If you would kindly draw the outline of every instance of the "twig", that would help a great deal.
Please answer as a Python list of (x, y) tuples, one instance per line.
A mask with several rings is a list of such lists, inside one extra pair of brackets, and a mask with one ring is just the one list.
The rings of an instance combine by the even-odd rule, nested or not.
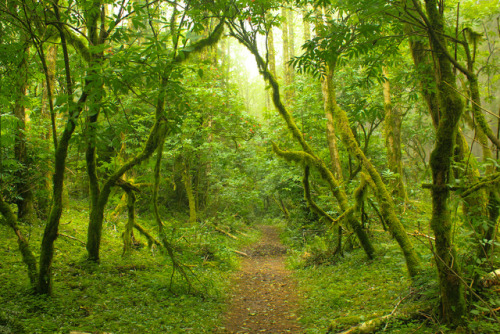
[(58, 233), (58, 236), (66, 237), (67, 238), (77, 241), (82, 244), (85, 245), (86, 245), (86, 243), (72, 236), (61, 233)]
[(249, 255), (243, 252), (235, 250), (232, 250), (233, 252), (237, 254), (245, 257), (249, 257)]
[(391, 313), (390, 313), (388, 317), (385, 325), (383, 329), (383, 331), (385, 331), (389, 323), (391, 318), (394, 314), (401, 303), (410, 296), (414, 294), (416, 292), (414, 291), (410, 291), (404, 298), (400, 299), (393, 309)]
[(424, 237), (430, 240), (434, 241), (435, 239), (434, 237), (430, 236), (427, 235), (422, 233), (423, 232), (416, 231), (412, 233), (408, 233), (407, 231), (407, 234), (415, 237)]

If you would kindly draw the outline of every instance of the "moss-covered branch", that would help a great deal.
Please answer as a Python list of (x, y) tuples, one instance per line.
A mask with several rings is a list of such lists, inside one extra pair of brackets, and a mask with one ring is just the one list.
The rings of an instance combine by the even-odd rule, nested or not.
[(222, 36), (224, 29), (225, 22), (225, 18), (222, 17), (212, 33), (207, 37), (202, 39), (195, 43), (191, 44), (183, 49), (179, 51), (179, 53), (174, 59), (174, 63), (180, 63), (186, 61), (189, 57), (189, 56), (217, 43)]
[(339, 222), (328, 214), (315, 203), (311, 196), (310, 189), (309, 181), (310, 167), (306, 165), (304, 167), (304, 176), (302, 181), (304, 189), (304, 195), (305, 199), (308, 204), (309, 208), (314, 212), (320, 216), (326, 219), (330, 222)]
[(461, 193), (460, 195), (464, 198), (479, 190), (490, 186), (500, 182), (500, 173), (496, 173), (487, 176), (476, 183), (470, 186)]

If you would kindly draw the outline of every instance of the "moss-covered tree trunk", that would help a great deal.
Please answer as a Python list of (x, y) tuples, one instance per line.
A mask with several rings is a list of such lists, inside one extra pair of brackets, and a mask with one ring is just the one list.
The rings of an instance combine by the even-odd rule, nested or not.
[(463, 111), (463, 102), (457, 92), (455, 78), (450, 60), (445, 55), (446, 41), (444, 37), (444, 18), (436, 0), (425, 0), (426, 16), (419, 5), (415, 0), (412, 2), (426, 23), (429, 35), (430, 44), (435, 58), (436, 67), (434, 71), (437, 79), (439, 110), (439, 117), (435, 143), (430, 159), (433, 182), (431, 193), (432, 197), (432, 208), (431, 227), (435, 236), (435, 259), (438, 272), (441, 295), (441, 309), (443, 321), (450, 324), (459, 325), (464, 321), (465, 309), (465, 303), (463, 287), (460, 281), (461, 272), (451, 234), (452, 224), (448, 202), (450, 196), (448, 185), (452, 177), (451, 166), (453, 159), (459, 120)]
[(16, 74), (16, 98), (13, 112), (16, 119), (17, 123), (14, 147), (15, 160), (19, 163), (19, 168), (16, 174), (15, 188), (17, 197), (15, 201), (18, 208), (18, 219), (21, 221), (30, 221), (34, 218), (33, 195), (32, 184), (29, 180), (29, 164), (26, 145), (27, 138), (25, 134), (26, 128), (26, 94), (28, 83), (28, 72), (29, 42), (23, 33), (20, 42), (24, 47), (20, 54), (20, 59)]
[(189, 163), (186, 158), (183, 158), (183, 166), (182, 177), (183, 183), (185, 188), (188, 201), (189, 211), (189, 224), (194, 225), (197, 220), (197, 216), (196, 201), (193, 189), (191, 172)]
[(340, 130), (343, 142), (347, 146), (349, 151), (360, 161), (367, 172), (373, 180), (376, 188), (374, 190), (380, 204), (381, 213), (391, 233), (398, 243), (405, 257), (408, 271), (411, 277), (416, 276), (420, 271), (420, 262), (413, 246), (403, 226), (397, 216), (394, 203), (382, 180), (380, 175), (362, 151), (354, 137), (350, 128), (348, 118), (344, 111), (337, 106), (335, 113), (335, 118), (340, 125)]
[(343, 182), (343, 176), (336, 136), (333, 115), (331, 111), (334, 107), (335, 99), (335, 90), (333, 78), (334, 72), (334, 68), (326, 67), (327, 74), (325, 78), (321, 81), (325, 115), (326, 117), (326, 129), (328, 148), (329, 148), (331, 164), (333, 173), (337, 180), (341, 183)]
[[(159, 118), (155, 123), (150, 133), (146, 143), (141, 153), (140, 153), (128, 161), (107, 178), (102, 187), (97, 201), (90, 214), (90, 218), (87, 237), (87, 250), (89, 260), (99, 262), (99, 255), (102, 233), (102, 226), (104, 218), (104, 213), (112, 188), (121, 177), (123, 174), (150, 157), (158, 146), (159, 138), (163, 137), (166, 131), (166, 122), (163, 118)], [(164, 97), (159, 99), (157, 107), (163, 110), (164, 102)]]
[(28, 275), (32, 289), (36, 290), (38, 286), (38, 275), (37, 262), (36, 258), (30, 248), (29, 243), (25, 236), (22, 233), (18, 225), (16, 217), (12, 211), (8, 203), (4, 202), (2, 197), (0, 194), (0, 214), (2, 214), (5, 220), (0, 220), (1, 223), (4, 223), (11, 228), (17, 237), (18, 246), (22, 256), (22, 259), (26, 266), (28, 271)]
[[(68, 96), (68, 101), (67, 105), (68, 117), (63, 133), (56, 145), (54, 166), (52, 207), (45, 228), (42, 240), (40, 252), (38, 283), (37, 292), (43, 294), (51, 294), (52, 290), (52, 265), (54, 254), (54, 243), (58, 235), (58, 229), (63, 207), (62, 201), (63, 197), (64, 173), (65, 175), (66, 161), (70, 140), (76, 127), (78, 118), (88, 97), (89, 86), (93, 84), (88, 80), (77, 103), (73, 102), (73, 90), (69, 56), (66, 41), (66, 37), (63, 31), (63, 24), (60, 19), (58, 4), (52, 4), (58, 21), (57, 27), (60, 33), (64, 59), (66, 84), (66, 92)], [(56, 138), (54, 132), (52, 137)]]
[(403, 172), (401, 142), (401, 134), (402, 116), (400, 111), (392, 105), (391, 98), (391, 88), (387, 70), (384, 66), (383, 71), (385, 78), (383, 82), (384, 112), (385, 110), (385, 138), (387, 154), (387, 164), (390, 171), (396, 175), (396, 177), (393, 183), (394, 193), (405, 201), (407, 200), (407, 196), (403, 179)]
[[(97, 170), (96, 157), (97, 133), (97, 123), (101, 109), (100, 105), (103, 94), (103, 84), (96, 81), (92, 88), (92, 96), (87, 113), (85, 134), (86, 146), (85, 156), (87, 173), (89, 181), (90, 205), (90, 213), (89, 217), (90, 221), (98, 221), (100, 212), (105, 210), (101, 204), (102, 199), (101, 192)], [(99, 34), (98, 29), (98, 22), (101, 16), (105, 18), (104, 6), (103, 8), (98, 0), (93, 3), (95, 7), (93, 11), (87, 11), (86, 15), (89, 43), (91, 47), (96, 48), (105, 42), (103, 35)], [(88, 75), (97, 79), (101, 77), (99, 70), (102, 63), (103, 55), (103, 51), (92, 53), (90, 58)], [(104, 20), (101, 24), (102, 28), (106, 27)], [(87, 242), (87, 250), (89, 247), (89, 242)], [(89, 228), (88, 234), (90, 234), (90, 223)], [(94, 258), (89, 256), (92, 261)], [(100, 236), (100, 230), (97, 234)]]
[(127, 199), (127, 207), (128, 217), (122, 237), (124, 245), (123, 250), (123, 256), (129, 256), (132, 250), (133, 236), (133, 229), (135, 225), (135, 207), (136, 197), (132, 189), (126, 189)]
[[(350, 126), (346, 112), (340, 108), (332, 95), (332, 104), (333, 108), (330, 111), (337, 122), (342, 141), (352, 155), (356, 157), (366, 170), (368, 174), (373, 180), (375, 187), (374, 191), (380, 204), (381, 212), (388, 226), (391, 233), (398, 243), (405, 257), (408, 271), (411, 277), (416, 276), (420, 271), (420, 262), (413, 246), (407, 234), (396, 213), (394, 203), (380, 175), (371, 162), (365, 155), (355, 138)], [(334, 68), (336, 63), (329, 63), (328, 66)]]

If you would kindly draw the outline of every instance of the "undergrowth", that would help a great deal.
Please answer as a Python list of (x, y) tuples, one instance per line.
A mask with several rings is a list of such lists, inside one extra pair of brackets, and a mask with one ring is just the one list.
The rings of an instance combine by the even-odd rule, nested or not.
[[(290, 221), (284, 234), (284, 239), (292, 248), (288, 261), (295, 273), (301, 296), (301, 322), (306, 333), (339, 333), (364, 322), (390, 315), (379, 327), (378, 333), (434, 333), (445, 329), (437, 321), (436, 309), (439, 295), (435, 270), (427, 241), (423, 238), (412, 239), (424, 266), (422, 275), (412, 284), (407, 273), (404, 258), (397, 244), (372, 215), (365, 225), (376, 248), (376, 258), (370, 261), (348, 231), (344, 231), (343, 246), (343, 256), (333, 254), (336, 247), (336, 230), (328, 231), (325, 225)], [(402, 215), (402, 222), (408, 231), (418, 231), (423, 235), (431, 234), (425, 222), (428, 216), (426, 207), (414, 206)]]
[[(72, 330), (88, 332), (135, 333), (204, 333), (212, 331), (221, 322), (227, 300), (230, 275), (239, 263), (234, 250), (255, 239), (256, 233), (246, 225), (232, 221), (234, 231), (243, 231), (245, 236), (237, 234), (237, 241), (216, 231), (208, 224), (201, 223), (197, 226), (187, 226), (183, 223), (168, 221), (169, 238), (174, 246), (177, 257), (189, 279), (189, 284), (177, 270), (174, 274), (171, 260), (156, 248), (149, 249), (146, 240), (135, 230), (136, 246), (131, 256), (123, 259), (121, 234), (125, 216), (116, 223), (105, 222), (100, 264), (91, 263), (85, 260), (85, 247), (88, 213), (85, 208), (85, 204), (73, 203), (74, 209), (65, 211), (61, 221), (60, 235), (56, 243), (56, 255), (54, 261), (54, 295), (50, 297), (35, 296), (30, 290), (25, 267), (22, 262), (13, 233), (4, 226), (0, 226), (0, 285), (2, 289), (0, 296), (0, 333), (68, 333)], [(33, 250), (37, 253), (43, 229), (41, 225), (22, 226), (29, 236)], [(154, 221), (139, 217), (137, 221), (155, 235)]]

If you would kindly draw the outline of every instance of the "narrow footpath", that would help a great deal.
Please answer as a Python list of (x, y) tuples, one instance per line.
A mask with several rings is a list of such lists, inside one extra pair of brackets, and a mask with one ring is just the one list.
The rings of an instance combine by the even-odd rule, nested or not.
[(285, 267), (285, 259), (286, 249), (281, 243), (279, 237), (279, 228), (272, 226), (261, 226), (262, 239), (243, 251), (249, 256), (243, 259), (241, 269), (235, 276), (232, 299), (226, 319), (225, 329), (221, 333), (241, 334), (246, 333), (305, 333), (298, 324), (296, 312), (298, 299), (294, 282), (290, 276), (290, 272)]

